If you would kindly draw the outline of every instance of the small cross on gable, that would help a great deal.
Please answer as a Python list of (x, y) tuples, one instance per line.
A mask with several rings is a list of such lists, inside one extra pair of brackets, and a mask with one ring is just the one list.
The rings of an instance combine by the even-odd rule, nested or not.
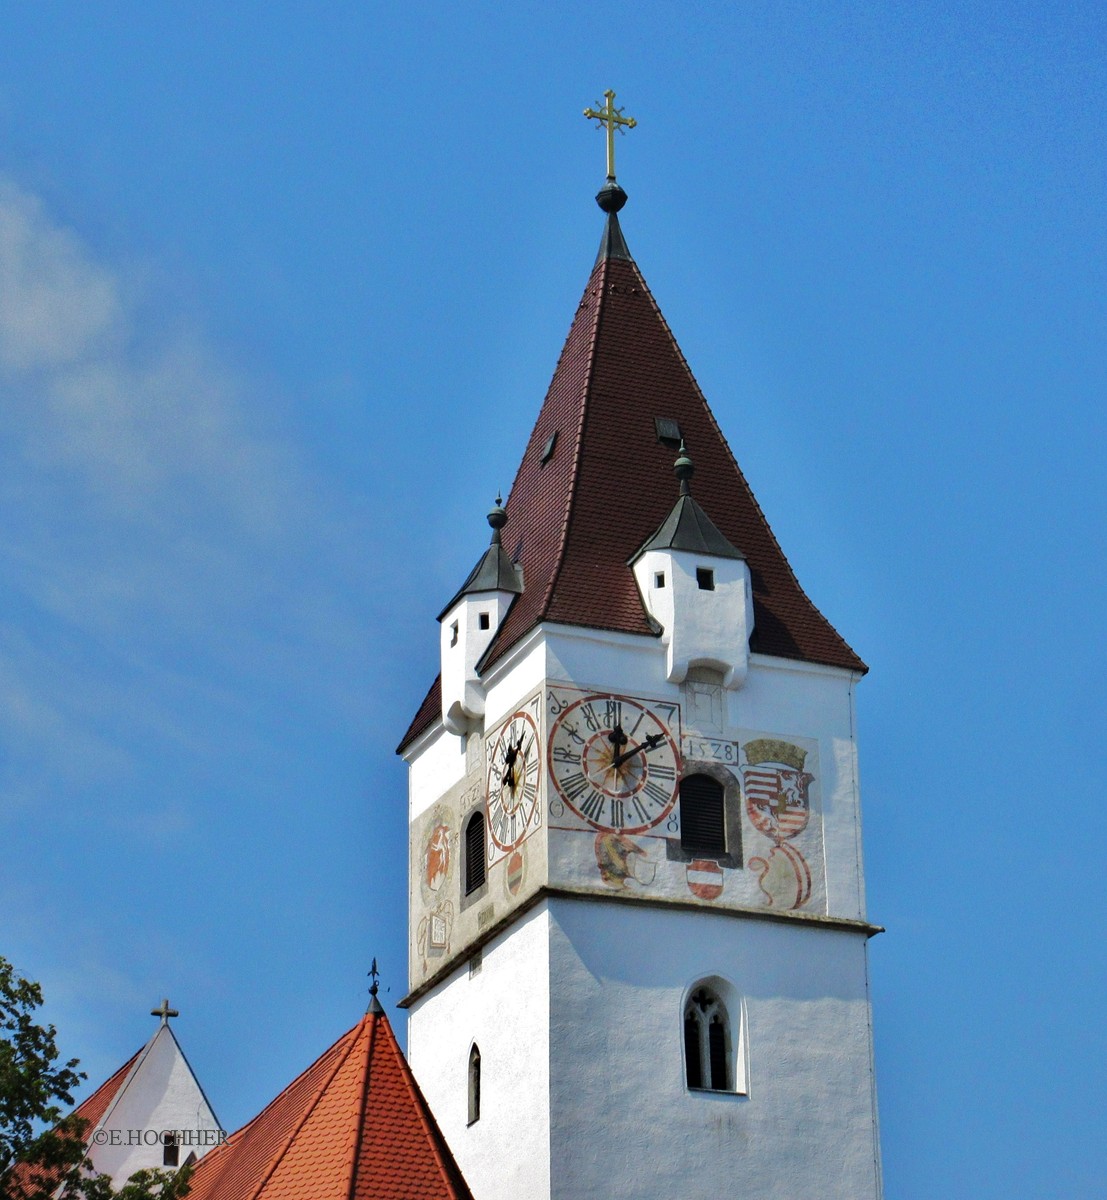
[(162, 1024), (168, 1024), (169, 1018), (174, 1018), (180, 1016), (177, 1010), (170, 1008), (168, 999), (165, 997), (159, 1007), (151, 1010), (150, 1015), (161, 1017)]

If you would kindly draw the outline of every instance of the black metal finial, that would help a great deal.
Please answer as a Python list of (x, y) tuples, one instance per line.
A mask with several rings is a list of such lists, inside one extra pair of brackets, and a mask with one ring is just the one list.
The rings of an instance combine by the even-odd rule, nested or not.
[(160, 1007), (150, 1010), (150, 1015), (161, 1017), (162, 1024), (168, 1024), (169, 1018), (174, 1018), (180, 1016), (177, 1010), (170, 1008), (168, 999), (164, 998)]
[(674, 472), (680, 482), (680, 496), (690, 495), (690, 486), (689, 481), (694, 472), (694, 466), (686, 451), (685, 443), (682, 437), (680, 444), (678, 457), (674, 463)]
[(374, 956), (368, 975), (372, 981), (369, 988), (370, 1000), (367, 1012), (370, 1014), (383, 1014), (384, 1010), (379, 1000), (377, 995), (379, 988), (379, 973), (376, 959)]
[(597, 194), (595, 198), (598, 205), (605, 213), (612, 214), (618, 213), (627, 202), (627, 193), (615, 180), (609, 178)]
[(498, 491), (494, 507), (489, 512), (486, 519), (493, 530), (492, 543), (497, 545), (501, 539), (501, 532), (508, 520), (508, 515), (502, 505), (502, 496)]

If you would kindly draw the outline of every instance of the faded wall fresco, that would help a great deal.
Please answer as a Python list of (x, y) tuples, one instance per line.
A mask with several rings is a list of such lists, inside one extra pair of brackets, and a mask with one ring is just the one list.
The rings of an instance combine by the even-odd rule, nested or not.
[[(725, 697), (720, 686), (694, 680), (681, 689), (681, 700), (600, 692), (551, 681), (480, 738), (470, 737), (464, 778), (413, 823), (411, 841), (410, 981), (413, 988), (460, 955), (486, 930), (545, 884), (718, 906), (826, 912), (821, 792), (817, 741), (788, 733), (727, 728)], [(680, 785), (689, 776), (700, 776), (718, 806), (711, 820), (721, 821), (726, 834), (707, 852), (682, 831)], [(465, 828), (476, 812), (484, 819), (484, 883), (467, 891)]]
[[(826, 912), (817, 742), (811, 739), (738, 729), (726, 731), (723, 689), (693, 680), (683, 692), (685, 703), (588, 691), (567, 685), (548, 684), (545, 694), (548, 782), (550, 883), (716, 905)], [(722, 808), (711, 818), (722, 822), (726, 834), (708, 851), (694, 849), (697, 841), (682, 836), (680, 780), (695, 775), (704, 780)]]
[[(514, 905), (521, 902), (545, 881), (544, 794), (544, 748), (541, 730), (541, 693), (535, 693), (483, 737), (471, 735), (466, 746), (466, 775), (412, 824), (410, 838), (409, 982), (413, 989), (451, 962)], [(470, 890), (465, 831), (476, 813), (484, 820), (483, 855), (484, 881)]]

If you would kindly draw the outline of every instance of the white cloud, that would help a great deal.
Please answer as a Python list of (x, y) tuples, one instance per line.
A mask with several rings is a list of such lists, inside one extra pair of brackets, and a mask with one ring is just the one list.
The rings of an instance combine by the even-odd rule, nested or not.
[(9, 182), (0, 182), (0, 543), (6, 582), (0, 583), (0, 736), (10, 751), (0, 762), (0, 809), (63, 788), (67, 794), (133, 773), (142, 740), (175, 744), (179, 753), (202, 755), (207, 731), (194, 720), (196, 710), (227, 712), (242, 705), (233, 676), (269, 680), (339, 654), (360, 621), (355, 605), (336, 600), (352, 577), (348, 520), (306, 469), (247, 381), (235, 375), (184, 318), (165, 320), (158, 297), (96, 257), (75, 232), (56, 223), (39, 200)]

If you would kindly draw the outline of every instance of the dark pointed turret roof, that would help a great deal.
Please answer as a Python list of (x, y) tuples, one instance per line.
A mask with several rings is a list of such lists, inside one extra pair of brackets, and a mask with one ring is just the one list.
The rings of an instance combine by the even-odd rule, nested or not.
[(669, 549), (727, 558), (741, 559), (745, 556), (730, 543), (691, 495), (681, 495), (658, 531), (629, 559), (632, 565), (645, 551)]
[(674, 464), (674, 471), (680, 483), (678, 500), (660, 527), (646, 543), (638, 549), (629, 561), (632, 566), (641, 555), (650, 550), (675, 550), (726, 558), (744, 559), (744, 555), (730, 543), (703, 509), (691, 496), (689, 482), (695, 470), (682, 438), (679, 456)]
[[(662, 524), (672, 507), (672, 445), (658, 440), (657, 418), (674, 421), (695, 454), (698, 504), (726, 541), (742, 550), (751, 572), (755, 625), (750, 648), (756, 652), (865, 672), (865, 664), (805, 595), (778, 544), (639, 269), (627, 249), (615, 212), (609, 210), (599, 252), (509, 495), (513, 523), (508, 546), (525, 571), (526, 587), (504, 620), (480, 667), (490, 666), (539, 622), (549, 621), (654, 637), (628, 561)], [(434, 684), (401, 745), (429, 726), (440, 710)], [(554, 432), (558, 434), (553, 455), (543, 462), (542, 452)]]
[(515, 594), (523, 592), (523, 581), (521, 568), (504, 549), (502, 543), (502, 531), (507, 523), (508, 516), (497, 496), (497, 502), (488, 515), (488, 521), (493, 530), (490, 544), (459, 590), (440, 613), (439, 620), (464, 596), (485, 592), (500, 591)]

